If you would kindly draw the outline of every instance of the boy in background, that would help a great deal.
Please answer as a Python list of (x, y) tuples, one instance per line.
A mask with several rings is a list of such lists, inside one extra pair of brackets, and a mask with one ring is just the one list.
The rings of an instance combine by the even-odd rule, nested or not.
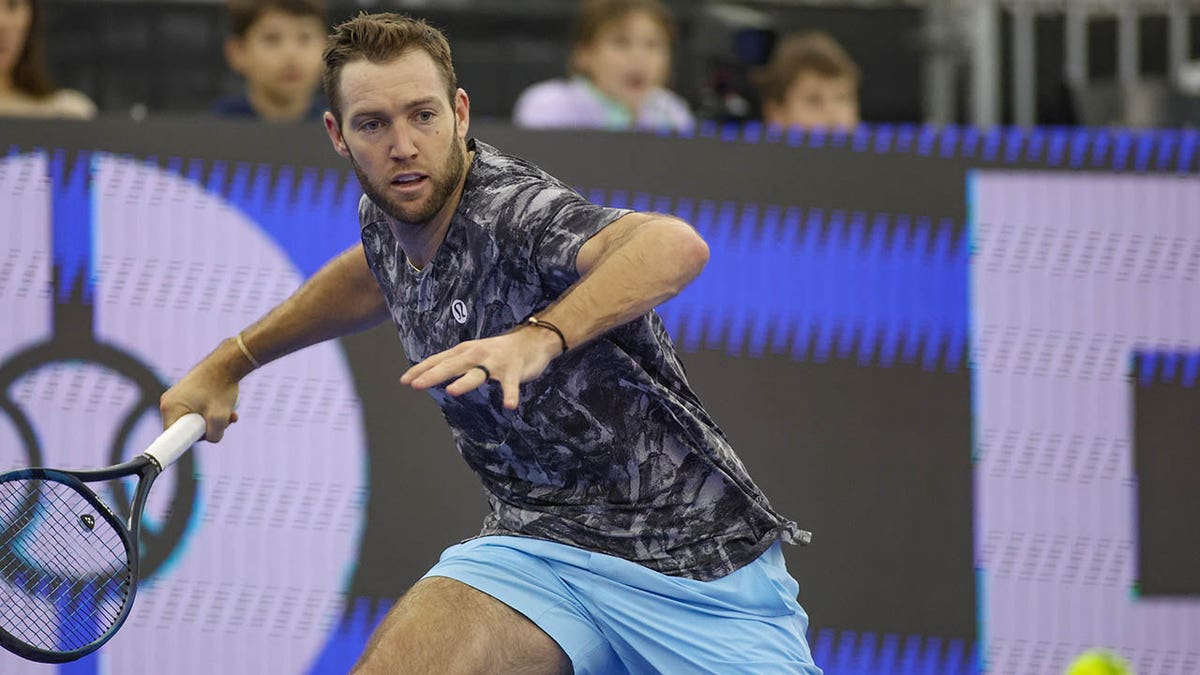
[(580, 3), (569, 68), (572, 77), (538, 83), (525, 90), (516, 102), (513, 119), (518, 126), (534, 128), (577, 128), (679, 130), (692, 128), (694, 120), (686, 102), (667, 88), (671, 67), (671, 53), (676, 31), (673, 15), (660, 0), (584, 0)]
[(860, 122), (858, 90), (860, 79), (859, 68), (841, 46), (826, 33), (812, 32), (787, 37), (778, 44), (769, 63), (758, 73), (757, 82), (762, 101), (764, 120), (769, 126), (852, 130)]
[(322, 54), (327, 30), (324, 0), (228, 0), (231, 35), (225, 44), (225, 55), (230, 68), (245, 79), (245, 92), (218, 100), (212, 110), (220, 116), (250, 118), (270, 122), (291, 122), (321, 119), (326, 107), (325, 99), (317, 94), (323, 70)]

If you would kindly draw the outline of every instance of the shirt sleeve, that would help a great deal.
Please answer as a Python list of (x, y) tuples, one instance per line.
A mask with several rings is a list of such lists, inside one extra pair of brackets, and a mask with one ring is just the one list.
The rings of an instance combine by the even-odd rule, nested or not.
[(534, 262), (542, 281), (556, 298), (580, 278), (575, 264), (579, 251), (588, 240), (603, 228), (633, 211), (602, 206), (590, 202), (573, 190), (564, 186), (551, 186), (537, 199), (548, 206), (544, 210), (545, 215), (536, 227), (533, 251)]

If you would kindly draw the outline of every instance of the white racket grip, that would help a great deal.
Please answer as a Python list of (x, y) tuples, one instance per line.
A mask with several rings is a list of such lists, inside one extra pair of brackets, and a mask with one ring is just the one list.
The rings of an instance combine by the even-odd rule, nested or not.
[(143, 454), (153, 458), (163, 471), (172, 464), (205, 434), (206, 424), (203, 416), (197, 413), (189, 413), (180, 418), (154, 440)]

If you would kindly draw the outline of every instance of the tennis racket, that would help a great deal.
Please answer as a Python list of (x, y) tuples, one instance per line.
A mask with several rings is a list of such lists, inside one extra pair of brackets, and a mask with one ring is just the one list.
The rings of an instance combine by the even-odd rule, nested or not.
[[(76, 660), (98, 649), (118, 631), (128, 616), (137, 591), (139, 551), (138, 542), (141, 519), (149, 491), (158, 475), (180, 457), (205, 434), (205, 420), (200, 414), (192, 413), (180, 418), (150, 444), (143, 454), (130, 461), (103, 469), (76, 471), (35, 468), (0, 474), (0, 645), (26, 659), (48, 663), (61, 663)], [(138, 480), (127, 522), (121, 521), (87, 484), (136, 476)]]

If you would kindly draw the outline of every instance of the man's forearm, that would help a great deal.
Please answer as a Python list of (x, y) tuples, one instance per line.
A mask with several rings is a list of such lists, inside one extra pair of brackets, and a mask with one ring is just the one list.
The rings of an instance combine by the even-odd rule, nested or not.
[[(260, 365), (322, 341), (363, 330), (377, 324), (388, 316), (386, 304), (366, 261), (360, 244), (349, 249), (325, 265), (286, 300), (241, 333), (246, 348)], [(253, 368), (248, 359), (232, 339), (224, 342), (212, 356), (229, 365), (238, 379)]]
[[(681, 290), (698, 275), (708, 258), (708, 247), (688, 224), (666, 215), (628, 214), (608, 226), (582, 246), (576, 256), (576, 267), (581, 279), (549, 306), (536, 314), (538, 319), (561, 329), (568, 348), (578, 347), (613, 328), (642, 315)], [(423, 359), (403, 374), (400, 383), (423, 390), (451, 380), (445, 391), (452, 396), (460, 396), (494, 380), (502, 387), (504, 408), (515, 411), (519, 405), (521, 384), (539, 376), (564, 347), (556, 332), (527, 324), (504, 334), (468, 341)]]
[(562, 330), (569, 346), (573, 348), (644, 314), (677, 294), (700, 273), (708, 259), (708, 246), (688, 224), (672, 218), (657, 217), (634, 228), (614, 241), (588, 272), (556, 302), (538, 315), (542, 319), (551, 322)]

